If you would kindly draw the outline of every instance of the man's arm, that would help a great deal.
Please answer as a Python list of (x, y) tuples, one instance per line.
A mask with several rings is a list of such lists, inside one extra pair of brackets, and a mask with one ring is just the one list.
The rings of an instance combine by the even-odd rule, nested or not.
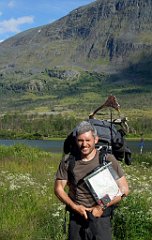
[(128, 182), (127, 181), (125, 176), (122, 176), (121, 178), (117, 180), (117, 183), (123, 196), (128, 196), (129, 192)]
[[(126, 176), (122, 176), (121, 178), (117, 180), (117, 183), (119, 187), (122, 194), (122, 196), (116, 196), (112, 201), (107, 204), (107, 207), (109, 207), (116, 204), (122, 200), (122, 197), (124, 197), (128, 195), (129, 193), (129, 189), (127, 181), (125, 177)], [(101, 208), (103, 207), (98, 205), (94, 207), (92, 212), (95, 217), (100, 217), (103, 213), (104, 210)]]
[(64, 190), (67, 184), (67, 180), (57, 180), (55, 181), (54, 190), (55, 194), (59, 199), (59, 200), (73, 209), (74, 207), (74, 202), (73, 202), (65, 191), (66, 190)]
[(78, 213), (86, 219), (88, 218), (87, 215), (87, 211), (91, 211), (93, 209), (91, 208), (87, 208), (81, 205), (79, 205), (72, 201), (70, 197), (68, 195), (65, 190), (64, 190), (67, 184), (67, 180), (57, 180), (55, 181), (54, 190), (55, 194), (59, 199), (62, 202), (68, 206), (74, 211)]
[(117, 183), (120, 190), (122, 194), (121, 196), (115, 196), (113, 200), (107, 204), (107, 207), (117, 204), (120, 200), (121, 202), (122, 197), (126, 197), (129, 193), (129, 189), (127, 181), (125, 176), (123, 176), (117, 180)]

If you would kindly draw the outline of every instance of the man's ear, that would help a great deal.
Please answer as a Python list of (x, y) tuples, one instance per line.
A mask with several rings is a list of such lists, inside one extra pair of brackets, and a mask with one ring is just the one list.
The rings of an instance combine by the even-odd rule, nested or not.
[(95, 138), (95, 144), (97, 144), (99, 140), (99, 137), (97, 135)]

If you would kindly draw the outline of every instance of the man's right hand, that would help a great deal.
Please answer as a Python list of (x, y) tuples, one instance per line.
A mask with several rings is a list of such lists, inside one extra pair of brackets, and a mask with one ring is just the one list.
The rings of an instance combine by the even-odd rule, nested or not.
[(74, 211), (78, 213), (82, 216), (87, 220), (88, 218), (87, 214), (88, 210), (90, 212), (92, 212), (93, 208), (87, 208), (82, 205), (78, 205), (76, 203), (73, 209)]

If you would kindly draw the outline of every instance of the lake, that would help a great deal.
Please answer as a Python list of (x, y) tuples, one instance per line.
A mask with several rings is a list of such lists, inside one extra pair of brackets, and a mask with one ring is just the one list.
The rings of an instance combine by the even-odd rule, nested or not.
[[(32, 147), (36, 147), (41, 149), (47, 151), (55, 153), (60, 153), (62, 152), (63, 144), (63, 140), (26, 140), (8, 140), (0, 139), (0, 145), (4, 145), (9, 146), (17, 144), (23, 144), (28, 145)], [(139, 152), (139, 141), (128, 140), (127, 142), (127, 146), (131, 149), (131, 151), (136, 153)], [(146, 152), (151, 152), (152, 148), (152, 141), (146, 141), (145, 139), (144, 144), (143, 153)]]
[(46, 151), (57, 153), (57, 152), (61, 152), (62, 150), (63, 144), (63, 140), (29, 140), (25, 139), (21, 140), (20, 139), (18, 140), (14, 139), (16, 140), (8, 140), (0, 139), (0, 145), (10, 146), (12, 145), (19, 144), (23, 144), (33, 147), (39, 148)]

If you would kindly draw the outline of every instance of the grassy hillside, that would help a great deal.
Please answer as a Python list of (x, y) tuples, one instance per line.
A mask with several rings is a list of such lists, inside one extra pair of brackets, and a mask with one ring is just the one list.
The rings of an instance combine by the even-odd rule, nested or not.
[[(31, 110), (37, 112), (43, 111), (49, 112), (53, 111), (58, 112), (69, 111), (73, 111), (73, 112), (86, 110), (87, 113), (102, 103), (106, 99), (109, 94), (115, 95), (121, 103), (124, 109), (131, 109), (135, 108), (140, 109), (147, 109), (151, 108), (150, 104), (151, 100), (151, 92), (152, 86), (148, 78), (137, 75), (135, 72), (131, 73), (125, 71), (109, 75), (100, 73), (78, 70), (47, 69), (39, 74), (30, 74), (26, 78), (22, 72), (18, 75), (8, 75), (4, 81), (1, 75), (0, 94), (1, 102), (0, 113), (12, 110), (27, 111)], [(142, 107), (141, 104), (141, 98), (142, 100)]]

